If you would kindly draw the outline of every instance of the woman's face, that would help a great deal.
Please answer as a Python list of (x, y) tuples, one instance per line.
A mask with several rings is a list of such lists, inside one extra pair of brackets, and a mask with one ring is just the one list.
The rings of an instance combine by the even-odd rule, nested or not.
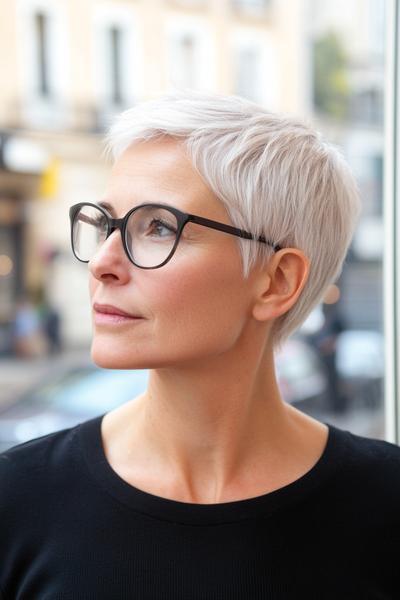
[[(116, 230), (102, 245), (89, 263), (90, 291), (93, 325), (92, 360), (100, 366), (107, 368), (154, 368), (195, 363), (214, 357), (231, 349), (237, 342), (246, 323), (251, 318), (249, 282), (243, 279), (241, 261), (236, 237), (189, 222), (185, 227), (176, 252), (167, 264), (157, 269), (145, 270), (137, 267), (130, 262), (123, 249), (120, 230)], [(134, 206), (145, 203), (157, 203), (168, 204), (184, 211), (225, 223), (231, 224), (225, 208), (205, 184), (186, 157), (183, 150), (176, 141), (170, 139), (136, 144), (127, 149), (115, 163), (103, 201), (112, 207), (113, 217), (122, 217)], [(93, 309), (93, 303), (112, 305), (140, 318), (118, 322), (96, 322), (96, 313)]]

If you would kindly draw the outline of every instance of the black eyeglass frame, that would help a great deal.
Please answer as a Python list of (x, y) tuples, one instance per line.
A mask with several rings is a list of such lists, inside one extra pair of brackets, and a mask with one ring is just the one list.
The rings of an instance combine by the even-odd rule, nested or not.
[[(186, 224), (191, 222), (216, 230), (243, 238), (267, 244), (273, 248), (275, 252), (279, 251), (282, 247), (268, 240), (262, 235), (257, 237), (246, 231), (226, 224), (188, 213), (182, 211), (169, 205), (154, 203), (147, 203), (136, 206), (129, 210), (124, 217), (115, 219), (108, 213), (104, 207), (90, 202), (81, 202), (70, 207), (69, 212), (71, 227), (71, 247), (74, 255), (80, 262), (87, 263), (91, 260), (83, 260), (79, 258), (75, 252), (73, 237), (73, 231), (75, 219), (80, 209), (84, 206), (90, 206), (99, 210), (103, 213), (106, 218), (107, 226), (107, 232), (104, 242), (116, 229), (120, 229), (123, 246), (128, 259), (136, 266), (143, 269), (155, 269), (164, 266), (173, 256), (179, 243), (181, 235)], [(165, 260), (157, 266), (149, 267), (145, 267), (136, 263), (130, 253), (126, 243), (126, 229), (129, 218), (137, 210), (144, 207), (161, 208), (169, 211), (176, 217), (178, 225), (174, 244), (169, 254)]]

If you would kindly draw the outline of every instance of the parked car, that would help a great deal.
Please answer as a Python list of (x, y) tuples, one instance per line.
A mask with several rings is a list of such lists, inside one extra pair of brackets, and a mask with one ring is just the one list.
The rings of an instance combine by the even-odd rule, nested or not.
[(276, 366), (278, 381), (282, 395), (286, 402), (298, 406), (298, 408), (307, 411), (316, 408), (321, 409), (325, 408), (328, 389), (328, 381), (324, 366), (316, 350), (302, 338), (299, 337), (295, 338), (290, 338), (283, 344), (282, 348), (275, 356)]
[(13, 403), (0, 412), (0, 452), (15, 445), (46, 434), (72, 426), (113, 409), (143, 392), (147, 388), (148, 370), (115, 370), (101, 369), (91, 363), (83, 366), (70, 366), (49, 376), (18, 397)]
[(380, 332), (368, 330), (348, 330), (339, 334), (336, 347), (336, 368), (340, 381), (342, 391), (346, 398), (348, 405), (352, 404), (360, 407), (377, 408), (383, 403), (383, 389), (385, 368), (384, 359), (384, 338)]
[[(50, 375), (17, 398), (13, 403), (0, 412), (0, 452), (18, 444), (43, 435), (72, 426), (98, 415), (108, 412), (140, 394), (147, 388), (148, 370), (124, 370), (102, 369), (91, 363), (79, 366), (67, 366)], [(327, 387), (327, 381), (317, 355), (313, 349), (300, 339), (290, 339), (276, 356), (278, 378), (284, 399), (288, 402), (302, 406), (309, 401), (319, 401), (323, 396)]]

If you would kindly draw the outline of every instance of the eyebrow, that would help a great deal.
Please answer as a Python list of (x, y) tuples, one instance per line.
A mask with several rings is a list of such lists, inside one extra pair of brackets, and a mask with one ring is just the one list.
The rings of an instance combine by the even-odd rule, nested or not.
[(104, 201), (101, 201), (97, 204), (100, 206), (104, 208), (109, 211), (112, 216), (115, 216), (114, 208), (108, 202)]

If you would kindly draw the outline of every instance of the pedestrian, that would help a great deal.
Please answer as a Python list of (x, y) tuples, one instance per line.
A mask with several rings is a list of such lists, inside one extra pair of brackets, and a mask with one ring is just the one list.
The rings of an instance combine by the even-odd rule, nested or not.
[(341, 387), (340, 377), (337, 368), (337, 343), (340, 335), (345, 329), (345, 325), (336, 303), (324, 303), (322, 307), (323, 319), (323, 323), (319, 330), (309, 337), (311, 343), (315, 346), (324, 365), (327, 377), (328, 385), (328, 392), (327, 397), (329, 409), (338, 414), (343, 414), (348, 408), (348, 399)]
[(239, 97), (177, 91), (133, 107), (116, 119), (106, 139), (115, 159), (105, 195), (98, 203), (81, 202), (70, 207), (72, 249), (77, 259), (87, 263), (93, 324), (92, 361), (105, 369), (150, 369), (147, 391), (114, 409), (80, 424), (11, 448), (0, 456), (0, 586), (7, 598), (146, 599), (178, 600), (338, 599), (399, 598), (400, 586), (397, 566), (400, 489), (400, 448), (388, 442), (365, 438), (312, 418), (283, 401), (275, 377), (274, 351), (304, 320), (339, 275), (359, 212), (359, 197), (354, 178), (337, 148), (324, 141), (312, 127), (291, 117), (277, 115)]
[(42, 313), (41, 317), (43, 330), (46, 336), (47, 341), (48, 353), (51, 356), (60, 353), (62, 349), (61, 330), (61, 319), (59, 311), (47, 301), (42, 303)]
[(19, 358), (28, 359), (42, 357), (46, 351), (46, 342), (41, 327), (39, 314), (37, 309), (28, 296), (20, 296), (16, 304), (12, 328), (12, 345), (14, 354)]

